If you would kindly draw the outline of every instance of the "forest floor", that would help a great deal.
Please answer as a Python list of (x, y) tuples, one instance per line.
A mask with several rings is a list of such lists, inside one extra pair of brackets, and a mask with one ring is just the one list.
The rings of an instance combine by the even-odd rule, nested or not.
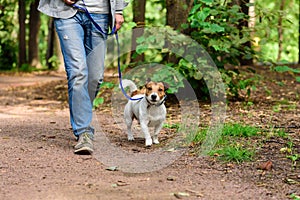
[[(242, 101), (230, 101), (227, 106), (226, 117), (226, 122), (232, 122), (246, 124), (262, 128), (264, 137), (247, 139), (249, 143), (259, 143), (254, 158), (250, 161), (238, 163), (220, 161), (217, 156), (197, 156), (194, 152), (194, 145), (187, 146), (184, 152), (178, 156), (171, 157), (179, 152), (175, 149), (168, 151), (170, 159), (175, 159), (167, 165), (163, 166), (164, 159), (160, 157), (154, 158), (157, 169), (153, 170), (149, 169), (149, 161), (140, 162), (140, 155), (153, 155), (164, 147), (173, 136), (175, 130), (165, 127), (160, 136), (161, 144), (150, 148), (144, 148), (144, 140), (138, 137), (135, 142), (128, 142), (123, 128), (122, 121), (115, 120), (112, 111), (111, 90), (104, 90), (102, 94), (105, 102), (95, 111), (99, 129), (96, 125), (96, 132), (101, 130), (109, 139), (112, 146), (117, 147), (104, 149), (95, 144), (95, 148), (104, 152), (97, 152), (92, 155), (75, 155), (72, 148), (76, 143), (69, 125), (69, 113), (67, 103), (67, 87), (64, 74), (48, 73), (16, 74), (0, 74), (0, 199), (59, 199), (154, 199), (265, 199), (296, 199), (300, 194), (300, 164), (299, 156), (294, 163), (287, 156), (292, 153), (284, 150), (292, 151), (293, 155), (300, 155), (300, 84), (296, 82), (292, 75), (287, 73), (280, 74), (264, 70), (257, 70), (256, 74), (261, 77), (257, 79), (256, 90), (252, 92), (250, 97)], [(111, 155), (112, 160), (118, 156), (119, 149), (123, 150), (118, 157), (124, 156), (123, 152), (136, 156), (136, 160), (131, 160), (129, 164), (140, 169), (140, 173), (119, 168), (118, 163), (111, 164), (107, 158)], [(209, 103), (200, 102), (200, 126), (209, 125), (211, 110)], [(178, 106), (168, 99), (167, 104), (168, 115), (167, 122), (171, 124), (174, 117), (178, 111)], [(279, 137), (271, 134), (273, 129), (282, 128), (289, 136)], [(252, 73), (244, 70), (245, 78), (253, 77)], [(117, 81), (116, 77), (111, 77), (107, 74), (106, 79), (110, 81)], [(272, 167), (260, 167), (269, 161)], [(127, 157), (123, 157), (123, 161), (126, 162)]]

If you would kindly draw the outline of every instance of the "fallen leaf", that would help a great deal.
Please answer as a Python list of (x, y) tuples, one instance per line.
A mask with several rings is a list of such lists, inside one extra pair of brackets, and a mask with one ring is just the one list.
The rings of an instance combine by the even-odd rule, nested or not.
[(229, 163), (225, 165), (230, 168), (234, 168), (236, 166), (233, 164)]
[(199, 197), (203, 197), (204, 195), (203, 194), (199, 192), (194, 190), (186, 189), (187, 192), (192, 193), (196, 196)]
[(269, 160), (269, 161), (262, 163), (257, 167), (257, 169), (266, 170), (270, 170), (271, 169), (273, 165), (272, 161)]
[(286, 147), (282, 148), (280, 150), (281, 153), (291, 153), (291, 149)]
[(165, 150), (168, 152), (175, 152), (175, 148), (171, 148), (169, 149)]
[(176, 198), (181, 199), (184, 197), (188, 197), (191, 195), (189, 193), (183, 192), (179, 192), (177, 193), (173, 193), (173, 194)]
[(149, 181), (151, 179), (149, 177), (144, 179), (139, 179), (139, 181)]
[(115, 188), (115, 187), (119, 186), (115, 183), (111, 185), (111, 186)]
[(286, 183), (291, 184), (300, 184), (300, 182), (296, 180), (290, 178), (286, 178), (285, 181)]
[(117, 183), (117, 186), (126, 186), (130, 184), (123, 181), (117, 181), (116, 185)]
[(221, 155), (217, 153), (214, 153), (214, 154), (215, 157), (219, 157)]
[(166, 178), (168, 179), (166, 180), (171, 181), (175, 181), (176, 179), (176, 177), (170, 176)]
[(107, 168), (106, 169), (106, 170), (111, 171), (118, 171), (118, 167), (116, 166), (112, 166)]

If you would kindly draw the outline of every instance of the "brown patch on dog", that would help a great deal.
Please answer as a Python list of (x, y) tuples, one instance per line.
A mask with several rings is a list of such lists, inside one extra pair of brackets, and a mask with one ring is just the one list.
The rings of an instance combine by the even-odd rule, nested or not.
[(165, 95), (165, 89), (166, 91), (164, 83), (160, 82), (155, 82), (151, 81), (149, 82), (145, 85), (146, 91), (145, 95), (149, 96), (153, 93), (157, 93), (161, 100)]
[(146, 85), (140, 88), (141, 89), (136, 90), (131, 93), (131, 97), (132, 97), (139, 94), (144, 94), (148, 96), (152, 93), (157, 93), (160, 98), (163, 98), (165, 96), (165, 92), (168, 88), (169, 86), (165, 83), (161, 82), (157, 82), (149, 81), (145, 84)]

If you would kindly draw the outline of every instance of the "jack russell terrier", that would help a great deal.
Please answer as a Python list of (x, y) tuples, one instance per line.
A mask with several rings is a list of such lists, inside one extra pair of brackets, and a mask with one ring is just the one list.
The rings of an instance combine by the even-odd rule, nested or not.
[[(166, 118), (166, 108), (164, 104), (166, 96), (165, 92), (169, 87), (166, 83), (160, 82), (154, 82), (148, 79), (145, 86), (141, 90), (137, 90), (136, 85), (130, 80), (123, 80), (122, 84), (124, 88), (129, 87), (132, 98), (137, 99), (142, 98), (139, 100), (129, 100), (125, 107), (124, 112), (124, 117), (127, 128), (128, 140), (133, 142), (134, 138), (131, 128), (134, 119), (138, 120), (140, 124), (142, 133), (144, 134), (145, 140), (145, 145), (150, 146), (154, 143), (155, 145), (159, 143), (158, 139), (158, 135), (163, 125), (163, 123)], [(149, 127), (154, 127), (154, 133), (152, 139), (149, 131)]]

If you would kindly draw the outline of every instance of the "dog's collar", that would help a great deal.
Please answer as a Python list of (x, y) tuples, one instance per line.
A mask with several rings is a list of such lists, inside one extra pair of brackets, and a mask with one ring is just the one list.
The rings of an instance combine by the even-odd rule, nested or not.
[(163, 105), (167, 97), (167, 95), (165, 95), (159, 104), (154, 104), (149, 101), (145, 96), (145, 98), (148, 103), (148, 107), (147, 108), (151, 107), (149, 106), (154, 106), (158, 107), (162, 105), (162, 103)]

